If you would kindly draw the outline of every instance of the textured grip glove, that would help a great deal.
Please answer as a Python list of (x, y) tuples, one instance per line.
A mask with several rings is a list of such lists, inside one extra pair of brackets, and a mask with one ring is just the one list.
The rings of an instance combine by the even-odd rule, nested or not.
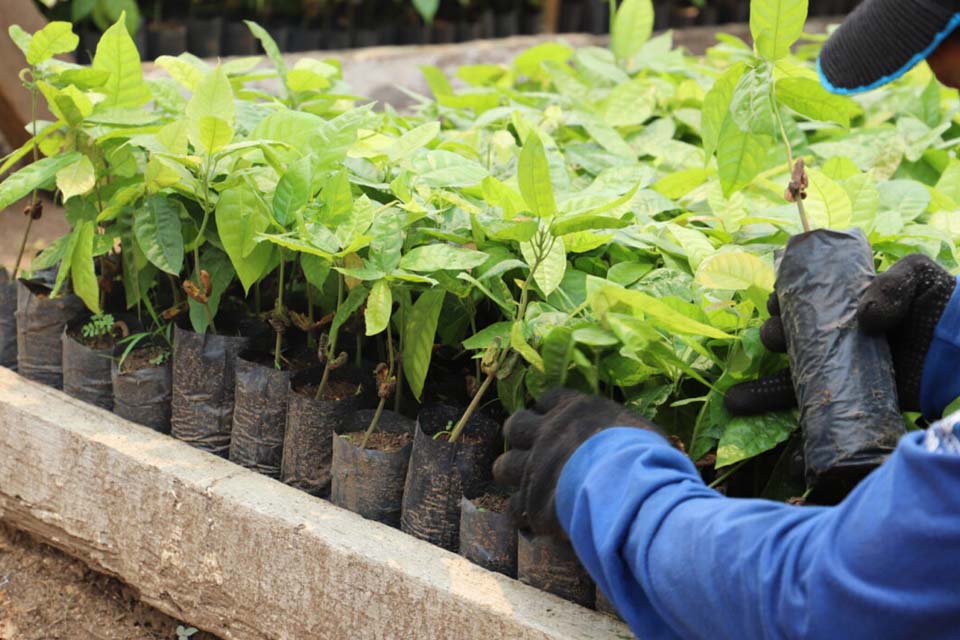
[[(920, 388), (925, 359), (937, 325), (953, 293), (956, 283), (955, 278), (924, 254), (913, 254), (902, 259), (887, 271), (878, 275), (866, 290), (858, 306), (858, 319), (861, 330), (871, 334), (886, 334), (893, 358), (900, 409), (912, 411), (920, 410)], [(773, 376), (731, 387), (725, 397), (725, 404), (732, 415), (751, 415), (796, 407), (796, 402), (789, 371), (785, 370)], [(777, 352), (786, 352), (786, 343), (777, 300), (774, 293), (767, 302), (771, 317), (761, 328), (760, 336), (765, 348)]]
[(597, 432), (610, 427), (635, 427), (657, 430), (654, 424), (634, 414), (621, 405), (605, 398), (596, 397), (569, 390), (556, 389), (544, 394), (532, 410), (523, 410), (513, 415), (504, 426), (505, 436), (512, 449), (497, 458), (493, 469), (494, 479), (499, 484), (518, 488), (510, 502), (510, 511), (520, 527), (541, 534), (563, 534), (556, 516), (556, 488), (563, 466), (580, 445)]

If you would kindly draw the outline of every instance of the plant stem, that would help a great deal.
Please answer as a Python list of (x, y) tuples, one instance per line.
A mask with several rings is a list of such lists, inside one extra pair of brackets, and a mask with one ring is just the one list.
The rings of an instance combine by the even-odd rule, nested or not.
[[(774, 111), (777, 121), (780, 133), (786, 149), (788, 164), (788, 171), (792, 174), (794, 167), (794, 161), (792, 147), (783, 122), (777, 103), (773, 100)], [(809, 232), (811, 228), (806, 213), (802, 198), (798, 196), (795, 201), (802, 227), (805, 232)]]
[[(403, 386), (403, 370), (402, 366), (396, 366), (396, 373), (397, 381), (394, 396), (394, 412), (400, 413), (401, 397)], [(401, 304), (398, 311), (399, 315), (400, 334), (398, 338), (398, 349), (400, 354), (403, 354), (404, 344), (404, 305)]]
[[(283, 296), (284, 278), (285, 262), (281, 250), (280, 259), (278, 289), (275, 307), (275, 322), (280, 322), (280, 316), (283, 312)], [(279, 370), (281, 367), (282, 332), (274, 328), (276, 335), (275, 339), (274, 358), (274, 362), (275, 368)]]
[[(331, 370), (330, 364), (334, 357), (336, 350), (336, 333), (332, 331), (332, 335), (327, 349), (326, 360), (323, 373), (315, 395), (315, 399), (320, 400), (328, 384)], [(338, 312), (343, 301), (343, 275), (337, 274), (338, 283), (338, 287), (336, 313)]]
[(720, 485), (743, 466), (749, 460), (744, 460), (731, 467), (719, 476), (707, 486), (710, 488), (714, 488)]
[[(33, 139), (32, 146), (32, 159), (35, 164), (39, 158), (38, 147), (36, 142), (37, 130), (38, 90), (36, 84), (36, 80), (33, 69), (31, 72), (31, 119)], [(20, 269), (27, 242), (34, 220), (33, 211), (37, 201), (37, 191), (35, 188), (31, 195), (31, 199), (30, 210), (26, 228), (19, 249), (12, 276), (13, 280), (17, 279)]]
[[(389, 394), (383, 393), (383, 389), (378, 389), (380, 396), (379, 402), (374, 415), (365, 433), (361, 446), (362, 449), (366, 449), (367, 443), (371, 435), (376, 429), (378, 425)], [(395, 361), (395, 356), (392, 341), (392, 333), (390, 323), (388, 321), (387, 328), (388, 366), (387, 380), (388, 384), (394, 373)]]
[(466, 410), (451, 432), (448, 442), (453, 443), (457, 442), (468, 422), (479, 405), (481, 400), (497, 375), (495, 369), (486, 375), (487, 376), (474, 396)]

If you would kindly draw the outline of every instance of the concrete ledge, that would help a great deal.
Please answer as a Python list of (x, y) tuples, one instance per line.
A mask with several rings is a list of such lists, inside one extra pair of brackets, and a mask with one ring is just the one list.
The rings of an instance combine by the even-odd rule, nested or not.
[(614, 620), (482, 569), (457, 556), (340, 509), (291, 488), (24, 379), (0, 367), (0, 517), (138, 589), (144, 601), (173, 616), (226, 638), (414, 639), (469, 638), (488, 639), (630, 638), (628, 630)]

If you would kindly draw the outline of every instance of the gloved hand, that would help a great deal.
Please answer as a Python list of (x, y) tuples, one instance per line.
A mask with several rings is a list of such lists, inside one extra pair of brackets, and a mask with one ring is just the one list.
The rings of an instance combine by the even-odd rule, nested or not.
[(511, 450), (498, 457), (494, 464), (493, 473), (495, 481), (499, 484), (519, 488), (510, 501), (510, 510), (520, 527), (538, 534), (563, 534), (556, 516), (555, 498), (556, 488), (564, 464), (579, 446), (595, 433), (610, 427), (635, 427), (656, 430), (655, 424), (632, 413), (621, 405), (608, 399), (563, 389), (555, 389), (544, 394), (533, 409), (519, 411), (509, 418), (504, 427), (505, 435)]
[[(865, 291), (858, 307), (858, 320), (862, 331), (871, 334), (885, 333), (892, 352), (900, 409), (914, 411), (920, 410), (920, 384), (925, 361), (937, 324), (953, 293), (956, 283), (955, 278), (924, 254), (914, 254), (901, 259), (887, 271), (878, 275)], [(795, 407), (797, 403), (788, 369), (772, 376), (732, 386), (726, 393), (725, 403), (732, 415), (752, 415)], [(786, 342), (776, 294), (772, 294), (768, 301), (769, 320), (761, 327), (760, 338), (766, 348), (775, 352), (786, 352)]]

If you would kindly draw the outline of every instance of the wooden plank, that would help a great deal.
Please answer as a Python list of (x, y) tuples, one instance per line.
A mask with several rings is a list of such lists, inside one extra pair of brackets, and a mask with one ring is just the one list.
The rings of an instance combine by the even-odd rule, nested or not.
[(419, 639), (504, 638), (538, 640), (567, 638), (609, 640), (631, 637), (626, 627), (611, 619), (471, 564), (463, 558), (346, 511), (270, 479), (31, 382), (0, 367), (0, 517), (137, 588), (145, 602), (177, 618), (226, 638)]
[[(0, 133), (12, 147), (19, 147), (30, 138), (25, 126), (31, 121), (31, 101), (29, 93), (23, 88), (19, 75), (20, 70), (26, 65), (22, 53), (9, 38), (8, 30), (11, 25), (18, 24), (31, 34), (42, 28), (47, 22), (37, 9), (33, 0), (0, 0), (0, 59), (3, 63), (0, 67)], [(42, 107), (39, 113), (39, 118), (50, 119), (49, 111)]]

